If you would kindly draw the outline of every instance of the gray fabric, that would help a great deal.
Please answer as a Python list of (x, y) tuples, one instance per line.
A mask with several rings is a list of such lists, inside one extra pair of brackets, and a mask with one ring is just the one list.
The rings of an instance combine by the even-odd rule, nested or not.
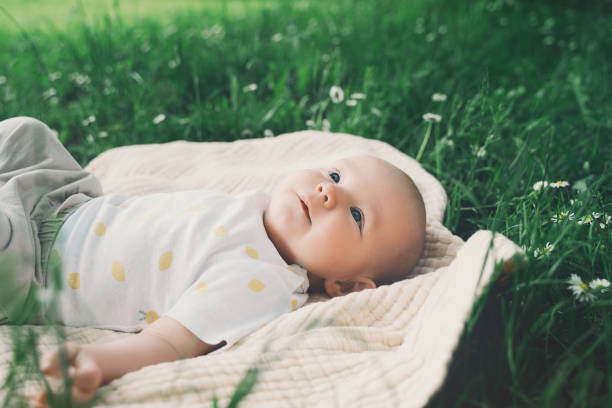
[(21, 323), (34, 304), (34, 288), (47, 286), (47, 264), (50, 250), (57, 231), (69, 212), (90, 199), (102, 194), (102, 188), (97, 178), (82, 169), (57, 138), (57, 134), (40, 121), (26, 117), (17, 117), (0, 122), (0, 323)]

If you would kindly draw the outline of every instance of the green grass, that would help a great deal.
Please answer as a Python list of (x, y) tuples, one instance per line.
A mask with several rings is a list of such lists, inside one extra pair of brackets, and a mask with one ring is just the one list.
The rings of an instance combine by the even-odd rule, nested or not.
[(233, 16), (243, 17), (266, 8), (277, 8), (281, 0), (124, 0), (4, 0), (0, 5), (10, 12), (10, 18), (3, 15), (12, 22), (3, 27), (8, 30), (15, 31), (20, 27), (27, 29), (60, 30), (64, 31), (73, 29), (85, 22), (92, 24), (101, 16), (107, 14), (119, 17), (129, 23), (137, 23), (139, 19), (153, 17), (162, 22), (171, 21), (175, 14), (190, 12), (203, 12), (217, 14), (229, 13)]
[[(332, 2), (279, 3), (278, 7), (254, 7), (246, 14), (205, 10), (175, 14), (162, 20), (133, 17), (127, 20), (111, 12), (75, 24), (68, 30), (22, 24), (26, 29), (8, 28), (0, 37), (0, 76), (6, 79), (0, 86), (0, 119), (21, 115), (35, 116), (59, 131), (60, 139), (83, 166), (101, 152), (115, 146), (185, 139), (203, 141), (263, 137), (267, 130), (277, 134), (309, 128), (321, 129), (328, 120), (332, 131), (351, 133), (383, 140), (416, 157), (429, 125), (421, 117), (428, 111), (442, 115), (441, 123), (434, 124), (421, 158), (422, 165), (442, 182), (449, 196), (445, 225), (464, 239), (480, 228), (501, 232), (528, 250), (529, 262), (506, 283), (494, 286), (475, 304), (444, 384), (429, 406), (609, 406), (612, 402), (612, 294), (600, 292), (594, 302), (575, 301), (566, 280), (575, 272), (587, 283), (596, 278), (612, 280), (611, 225), (602, 220), (612, 212), (611, 188), (612, 130), (612, 59), (612, 7), (609, 2), (501, 0), (343, 1)], [(328, 94), (332, 85), (343, 87), (346, 99), (356, 91), (367, 95), (354, 106), (333, 103)], [(536, 191), (531, 187), (539, 180), (568, 180), (571, 186)], [(25, 8), (11, 0), (5, 9), (22, 17)], [(550, 219), (565, 210), (575, 216), (557, 224)], [(532, 256), (549, 243), (555, 246), (546, 256)], [(431, 101), (435, 91), (449, 95), (445, 102)], [(595, 212), (601, 215), (588, 224), (576, 222)], [(242, 90), (252, 82), (258, 85), (255, 91)], [(155, 125), (153, 119), (162, 113), (166, 119)], [(11, 26), (7, 17), (0, 27)]]

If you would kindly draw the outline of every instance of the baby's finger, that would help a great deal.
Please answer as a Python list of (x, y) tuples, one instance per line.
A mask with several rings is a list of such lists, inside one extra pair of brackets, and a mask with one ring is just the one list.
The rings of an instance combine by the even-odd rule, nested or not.
[(72, 386), (72, 396), (74, 400), (75, 401), (79, 404), (85, 404), (91, 400), (92, 399), (96, 389), (90, 390), (84, 390), (76, 386)]
[(79, 350), (79, 346), (74, 343), (68, 342), (51, 351), (45, 353), (40, 360), (40, 369), (43, 374), (48, 375), (62, 375), (62, 362), (61, 353), (65, 353), (69, 364), (74, 360)]
[(77, 369), (74, 378), (74, 386), (85, 392), (93, 392), (99, 387), (102, 381), (102, 374), (98, 367), (92, 359), (80, 356), (76, 360)]
[(29, 402), (29, 407), (32, 408), (44, 408), (48, 407), (47, 402), (47, 395), (46, 391), (41, 391), (40, 393), (27, 395), (25, 396)]

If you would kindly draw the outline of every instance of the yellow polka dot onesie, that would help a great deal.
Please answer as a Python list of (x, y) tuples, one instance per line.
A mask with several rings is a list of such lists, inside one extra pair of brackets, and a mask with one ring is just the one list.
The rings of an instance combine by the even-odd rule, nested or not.
[(263, 224), (263, 213), (270, 199), (266, 193), (254, 190), (235, 196), (200, 190), (135, 197), (108, 195), (94, 198), (77, 208), (67, 219), (60, 229), (52, 249), (52, 257), (60, 257), (62, 265), (62, 289), (60, 293), (61, 320), (65, 325), (104, 328), (125, 331), (138, 331), (163, 315), (174, 318), (206, 343), (213, 345), (225, 340), (228, 346), (282, 314), (302, 306), (307, 300), (308, 279), (305, 270), (297, 265), (287, 265), (268, 237)]

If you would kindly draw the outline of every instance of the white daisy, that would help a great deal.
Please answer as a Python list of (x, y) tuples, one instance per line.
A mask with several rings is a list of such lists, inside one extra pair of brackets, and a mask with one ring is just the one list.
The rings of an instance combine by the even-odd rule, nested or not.
[(568, 281), (568, 285), (569, 283), (568, 289), (572, 292), (576, 299), (582, 302), (586, 302), (593, 301), (596, 297), (589, 291), (589, 287), (582, 281), (582, 279), (577, 275), (573, 273)]
[(432, 113), (427, 113), (422, 116), (425, 121), (432, 123), (438, 123), (441, 121), (442, 117), (442, 116)]
[(331, 127), (330, 123), (328, 119), (323, 119), (322, 122), (322, 130), (325, 132), (329, 132), (331, 128)]
[(357, 101), (353, 99), (350, 99), (346, 101), (346, 105), (349, 106), (353, 107), (357, 105)]
[(153, 123), (157, 125), (158, 124), (165, 120), (166, 118), (165, 114), (159, 114), (153, 119)]
[(43, 93), (43, 98), (47, 99), (57, 95), (57, 92), (55, 88), (50, 88), (44, 92)]
[(366, 95), (362, 93), (352, 93), (350, 97), (352, 98), (350, 99), (361, 100), (366, 99)]
[(482, 146), (478, 148), (476, 152), (476, 156), (480, 158), (485, 156), (486, 155), (486, 151), (484, 146)]
[(581, 225), (583, 224), (587, 224), (587, 225), (592, 223), (593, 222), (593, 218), (591, 215), (587, 215), (581, 218), (581, 219), (576, 222)]
[(60, 72), (52, 72), (54, 73), (50, 73), (48, 77), (50, 81), (55, 81), (61, 78), (61, 76), (62, 76)]
[(305, 122), (305, 124), (309, 127), (315, 127), (316, 125), (314, 121), (310, 119)]
[(135, 82), (139, 84), (142, 84), (144, 81), (140, 74), (137, 72), (132, 72), (130, 75)]
[(447, 100), (447, 95), (439, 93), (434, 93), (432, 96), (432, 101), (437, 102), (442, 102)]
[(6, 83), (7, 82), (7, 78), (4, 76), (0, 75), (0, 85), (2, 85)]
[(546, 181), (538, 181), (533, 186), (533, 188), (535, 191), (539, 191), (548, 186), (548, 182)]
[(344, 99), (344, 91), (338, 86), (335, 85), (330, 88), (329, 94), (331, 99), (333, 103), (339, 103), (343, 101)]
[(256, 90), (257, 90), (257, 85), (258, 84), (252, 83), (248, 85), (247, 84), (244, 88), (243, 86), (243, 92), (252, 92)]
[(569, 186), (569, 182), (565, 181), (558, 180), (558, 181), (549, 183), (550, 187), (555, 188), (567, 187)]
[(574, 213), (570, 213), (567, 211), (562, 211), (561, 213), (553, 215), (551, 219), (554, 223), (558, 223), (566, 219), (571, 220), (575, 219), (574, 218)]
[(90, 115), (89, 117), (82, 121), (83, 126), (87, 126), (92, 123), (95, 122), (96, 119), (94, 115)]
[(74, 81), (76, 84), (80, 86), (88, 84), (91, 82), (90, 78), (86, 75), (85, 75), (78, 73), (74, 73), (70, 74), (70, 79)]
[(594, 290), (599, 290), (603, 293), (607, 292), (609, 287), (610, 287), (610, 283), (608, 280), (604, 279), (593, 279), (589, 284), (590, 288)]
[(264, 137), (269, 138), (267, 137), (272, 137), (274, 136), (273, 132), (269, 129), (265, 129), (264, 132)]
[(547, 242), (544, 248), (534, 250), (534, 257), (547, 256), (554, 250), (555, 246), (549, 242)]

